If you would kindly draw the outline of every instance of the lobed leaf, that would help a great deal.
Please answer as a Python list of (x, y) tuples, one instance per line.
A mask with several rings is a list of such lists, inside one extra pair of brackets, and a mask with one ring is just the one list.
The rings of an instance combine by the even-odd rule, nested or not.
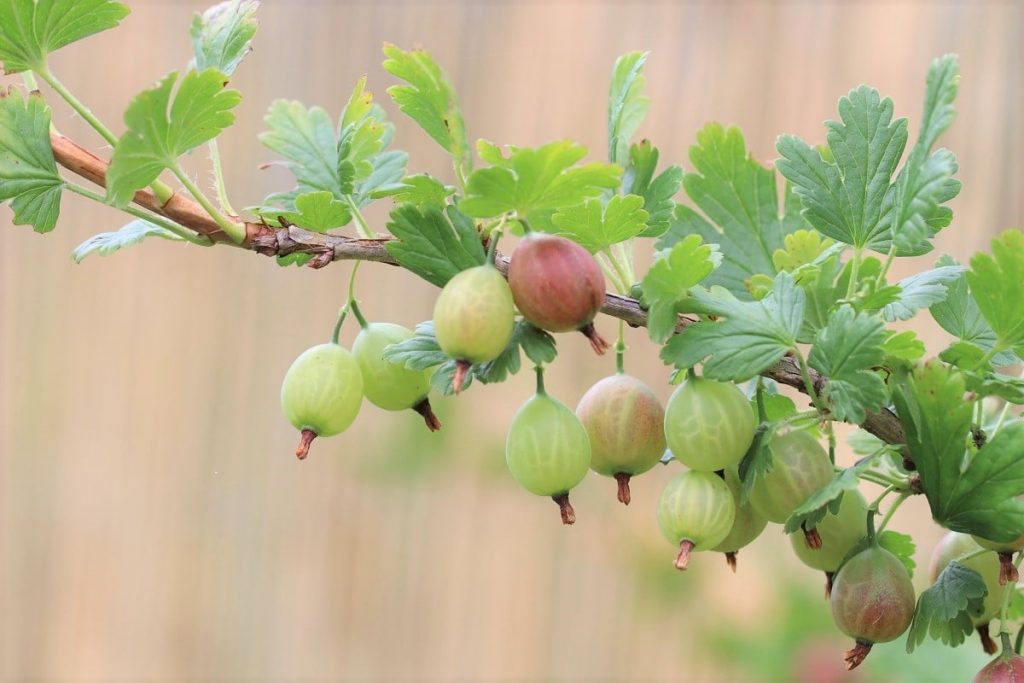
[(260, 4), (259, 0), (229, 0), (213, 6), (194, 17), (190, 30), (195, 56), (192, 66), (199, 72), (210, 68), (215, 69), (228, 76), (232, 76), (240, 63), (252, 50), (251, 44), (259, 26), (255, 16)]
[(665, 362), (680, 368), (688, 368), (704, 360), (703, 374), (710, 379), (744, 381), (764, 371), (794, 348), (803, 317), (804, 293), (795, 283), (791, 275), (784, 272), (776, 276), (771, 294), (760, 301), (742, 302), (720, 286), (707, 291), (696, 287), (680, 307), (681, 312), (693, 312), (724, 318), (724, 322), (706, 322), (688, 327), (669, 341), (662, 349), (661, 356)]
[(45, 68), (48, 55), (64, 46), (119, 25), (130, 11), (127, 5), (109, 0), (0, 0), (0, 59), (6, 73), (17, 73), (31, 69), (40, 70)]
[(650, 99), (643, 94), (645, 80), (643, 71), (649, 52), (630, 52), (619, 57), (614, 63), (609, 95), (608, 120), (609, 160), (624, 166), (627, 160), (629, 142), (644, 119), (650, 107)]
[(971, 614), (979, 612), (983, 601), (988, 592), (983, 578), (975, 571), (953, 560), (940, 574), (933, 585), (920, 594), (908, 634), (906, 647), (908, 654), (930, 637), (953, 647), (960, 645), (974, 630)]
[(712, 122), (697, 134), (697, 144), (690, 148), (689, 155), (695, 171), (684, 176), (683, 185), (690, 198), (703, 215), (684, 205), (677, 205), (673, 223), (656, 244), (659, 249), (668, 248), (687, 235), (698, 234), (708, 243), (719, 244), (723, 255), (723, 264), (709, 279), (709, 284), (724, 286), (739, 298), (749, 299), (748, 282), (753, 276), (761, 274), (773, 277), (778, 272), (773, 262), (773, 253), (782, 247), (785, 235), (803, 226), (799, 215), (790, 214), (791, 195), (787, 192), (786, 213), (781, 216), (774, 172), (758, 163), (747, 151), (742, 133), (735, 127), (727, 128)]
[(562, 209), (552, 215), (551, 220), (561, 234), (575, 241), (594, 253), (604, 250), (615, 244), (626, 241), (640, 234), (645, 229), (648, 213), (643, 209), (644, 199), (636, 195), (614, 196), (605, 203), (598, 199), (590, 199), (579, 205)]
[(886, 403), (887, 394), (884, 381), (873, 369), (884, 362), (883, 344), (885, 340), (885, 329), (882, 321), (873, 316), (855, 312), (851, 305), (843, 305), (829, 317), (827, 324), (819, 330), (808, 358), (808, 364), (829, 378), (822, 397), (829, 402), (835, 419), (857, 423), (863, 422), (867, 412), (875, 412)]
[(0, 89), (0, 202), (9, 202), (14, 212), (14, 223), (19, 225), (30, 224), (36, 232), (46, 233), (55, 227), (60, 211), (61, 196), (64, 183), (58, 173), (49, 137), (51, 112), (38, 92), (23, 97), (18, 89)]
[(689, 295), (690, 290), (706, 278), (722, 260), (716, 245), (704, 244), (698, 235), (690, 235), (676, 244), (670, 249), (658, 253), (653, 264), (641, 282), (644, 302), (648, 307), (648, 332), (652, 340), (662, 343), (672, 335), (678, 322), (677, 304)]
[(164, 170), (175, 166), (179, 157), (215, 137), (235, 121), (232, 109), (242, 100), (239, 92), (225, 88), (227, 77), (219, 71), (209, 69), (202, 72), (190, 71), (184, 76), (172, 99), (172, 93), (179, 74), (173, 71), (154, 87), (143, 91), (134, 98), (124, 114), (128, 129), (116, 144), (107, 175), (107, 198), (114, 206), (123, 207), (131, 202), (135, 192), (152, 184)]
[(80, 263), (93, 252), (105, 257), (122, 249), (139, 243), (149, 237), (158, 237), (173, 241), (185, 241), (183, 238), (160, 226), (139, 219), (130, 222), (115, 232), (106, 232), (97, 234), (83, 242), (73, 251), (72, 257), (76, 263)]
[(397, 206), (391, 213), (387, 228), (398, 240), (386, 242), (386, 248), (400, 265), (439, 287), (443, 287), (452, 277), (462, 270), (483, 264), (486, 258), (479, 235), (471, 221), (453, 207), (449, 207), (446, 213), (434, 205), (415, 206), (409, 204)]

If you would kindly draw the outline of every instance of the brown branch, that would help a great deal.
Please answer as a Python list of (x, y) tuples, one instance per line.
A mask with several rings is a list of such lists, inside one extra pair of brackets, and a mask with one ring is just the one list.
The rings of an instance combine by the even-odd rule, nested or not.
[[(248, 249), (267, 256), (283, 256), (295, 253), (306, 253), (315, 256), (309, 265), (318, 268), (339, 260), (362, 260), (397, 265), (384, 245), (392, 238), (362, 239), (310, 232), (297, 227), (273, 228), (260, 223), (245, 222), (246, 238), (242, 244), (235, 244), (197, 203), (182, 194), (175, 194), (166, 204), (161, 204), (150, 189), (136, 192), (135, 203), (215, 242)], [(70, 171), (104, 188), (108, 162), (68, 138), (54, 132), (51, 141), (56, 162)], [(869, 414), (862, 427), (887, 443), (900, 444), (905, 442), (904, 430), (897, 416), (886, 408)], [(606, 314), (622, 320), (634, 327), (646, 327), (647, 313), (635, 299), (607, 293), (601, 311)], [(766, 377), (806, 393), (797, 362), (786, 356), (762, 374)], [(828, 382), (826, 378), (811, 370), (811, 378), (818, 393)], [(508, 257), (499, 256), (495, 263), (503, 273), (507, 273)], [(698, 321), (680, 316), (677, 332)]]

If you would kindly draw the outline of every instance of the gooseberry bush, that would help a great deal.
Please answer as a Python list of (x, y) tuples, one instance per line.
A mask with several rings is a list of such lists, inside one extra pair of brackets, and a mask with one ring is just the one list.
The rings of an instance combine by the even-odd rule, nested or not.
[[(888, 276), (895, 259), (929, 255), (934, 237), (954, 221), (947, 204), (960, 191), (955, 156), (937, 143), (952, 122), (959, 75), (955, 56), (940, 57), (929, 67), (916, 139), (908, 146), (908, 124), (875, 89), (862, 85), (843, 96), (819, 146), (782, 134), (773, 165), (753, 160), (738, 129), (711, 123), (697, 133), (686, 170), (663, 162), (657, 146), (634, 137), (648, 109), (642, 52), (628, 53), (614, 63), (610, 88), (607, 161), (584, 162), (587, 150), (568, 139), (529, 148), (480, 141), (471, 147), (454, 88), (428, 52), (385, 45), (384, 68), (399, 81), (386, 90), (397, 107), (452, 156), (451, 181), (409, 171), (407, 154), (391, 148), (395, 129), (360, 78), (337, 120), (321, 108), (283, 99), (271, 104), (260, 140), (295, 177), (295, 185), (239, 212), (232, 208), (221, 172), (217, 137), (232, 124), (241, 95), (227, 85), (257, 33), (257, 1), (231, 0), (196, 16), (190, 30), (196, 58), (137, 95), (125, 109), (123, 132), (116, 136), (52, 73), (49, 54), (121, 23), (129, 8), (112, 0), (0, 0), (0, 62), (25, 82), (0, 91), (0, 199), (12, 207), (15, 223), (45, 234), (55, 228), (66, 191), (121, 209), (134, 220), (115, 232), (96, 234), (73, 251), (76, 262), (154, 238), (195, 246), (229, 245), (273, 257), (281, 266), (322, 268), (337, 260), (353, 260), (349, 291), (329, 342), (311, 346), (289, 368), (280, 393), (284, 415), (300, 433), (297, 455), (304, 459), (316, 439), (343, 433), (357, 418), (364, 397), (384, 410), (419, 412), (430, 431), (442, 428), (430, 407), (430, 392), (446, 397), (504, 381), (530, 363), (536, 371), (536, 391), (509, 420), (505, 460), (522, 488), (557, 501), (564, 524), (576, 521), (569, 493), (592, 470), (611, 479), (619, 501), (630, 504), (629, 480), (662, 464), (679, 469), (657, 501), (646, 501), (683, 570), (702, 554), (722, 553), (735, 569), (737, 554), (771, 524), (780, 525), (801, 562), (823, 573), (837, 629), (855, 640), (845, 659), (852, 669), (874, 644), (905, 636), (908, 652), (930, 637), (958, 647), (976, 629), (987, 652), (997, 652), (989, 623), (995, 623), (1003, 651), (977, 680), (1005, 680), (1019, 672), (1024, 603), (1015, 586), (1024, 538), (1024, 426), (1013, 407), (1024, 403), (1024, 381), (1006, 370), (1024, 358), (1024, 233), (1008, 230), (964, 265), (942, 254), (931, 268), (895, 282)], [(359, 261), (398, 264), (440, 290), (432, 316), (414, 329), (365, 317), (353, 292)], [(619, 320), (614, 373), (587, 390), (575, 411), (544, 389), (544, 370), (556, 360), (556, 334), (583, 333), (598, 356), (607, 354), (612, 326), (599, 312)], [(926, 497), (934, 522), (950, 530), (932, 557), (931, 587), (915, 597), (912, 538), (887, 528), (897, 507), (914, 494)], [(664, 409), (648, 385), (625, 372), (624, 325), (646, 327), (676, 388)], [(38, 81), (90, 124), (113, 151), (106, 160), (56, 131)], [(208, 196), (181, 166), (181, 157), (203, 146), (212, 160), (215, 196)], [(914, 331), (892, 324), (929, 314), (953, 339), (945, 348), (928, 350)], [(836, 421), (859, 426), (849, 443), (860, 458), (848, 468), (836, 464)], [(385, 233), (369, 226), (362, 209), (381, 200), (393, 204)], [(338, 344), (339, 330), (350, 315), (362, 328), (351, 352)], [(650, 268), (637, 273), (636, 249), (654, 249)], [(497, 250), (507, 235), (518, 241), (509, 259)], [(779, 388), (805, 395), (803, 410)], [(860, 485), (879, 488), (865, 499)]]

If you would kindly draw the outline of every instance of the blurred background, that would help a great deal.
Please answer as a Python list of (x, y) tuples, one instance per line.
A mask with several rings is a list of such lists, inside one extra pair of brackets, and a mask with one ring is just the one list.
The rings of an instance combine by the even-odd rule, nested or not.
[[(503, 466), (503, 434), (516, 408), (532, 391), (531, 372), (456, 400), (434, 399), (445, 430), (428, 435), (417, 415), (384, 413), (368, 403), (345, 435), (319, 441), (303, 464), (292, 455), (297, 435), (279, 412), (279, 380), (299, 351), (328, 339), (351, 266), (340, 262), (320, 271), (278, 268), (271, 260), (228, 247), (207, 250), (157, 241), (75, 266), (69, 253), (82, 239), (126, 222), (116, 211), (67, 195), (57, 231), (44, 237), (10, 224), (10, 210), (0, 209), (0, 677), (6, 680), (656, 681), (967, 681), (986, 659), (973, 639), (956, 651), (928, 648), (903, 656), (903, 639), (877, 649), (858, 676), (839, 673), (845, 641), (832, 626), (820, 576), (796, 562), (776, 525), (742, 553), (734, 576), (719, 555), (699, 555), (685, 576), (672, 569), (673, 550), (657, 532), (653, 505), (672, 468), (659, 468), (635, 481), (632, 506), (615, 503), (614, 481), (591, 475), (573, 494), (579, 522), (563, 529), (553, 503), (521, 491)], [(818, 142), (840, 96), (863, 81), (890, 95), (916, 135), (927, 64), (943, 52), (959, 52), (963, 64), (957, 123), (943, 141), (959, 157), (964, 188), (953, 204), (957, 219), (937, 240), (939, 249), (964, 260), (1000, 230), (1023, 223), (1024, 8), (1020, 2), (499, 2), (452, 1), (318, 2), (267, 0), (255, 51), (233, 79), (245, 98), (221, 144), (233, 203), (244, 207), (293, 182), (282, 169), (256, 170), (272, 157), (255, 141), (272, 98), (294, 98), (338, 112), (361, 74), (390, 113), (397, 113), (383, 90), (395, 80), (380, 68), (382, 42), (429, 48), (459, 90), (470, 137), (528, 146), (570, 136), (604, 157), (608, 75), (617, 54), (650, 49), (647, 88), (654, 105), (641, 133), (683, 167), (696, 132), (707, 120), (738, 124), (757, 159), (773, 161), (775, 135), (787, 131)], [(207, 2), (142, 0), (121, 28), (59, 52), (53, 70), (118, 133), (123, 108), (134, 93), (190, 61), (189, 21)], [(371, 264), (361, 270), (359, 292), (368, 317), (412, 325), (430, 317), (436, 290), (407, 273)], [(572, 406), (591, 383), (613, 371), (613, 358), (596, 359), (581, 336), (565, 336), (548, 378), (550, 392)], [(927, 558), (941, 531), (930, 522), (924, 500), (910, 500), (892, 525), (918, 540), (916, 584), (925, 586)], [(397, 117), (396, 146), (411, 152), (410, 168), (451, 179), (442, 151), (409, 121)], [(668, 399), (667, 373), (642, 331), (632, 331), (628, 368)], [(67, 134), (106, 155), (109, 151), (55, 100), (55, 123)], [(927, 315), (919, 321), (934, 353), (944, 341)], [(926, 268), (928, 258), (896, 264), (896, 277)], [(382, 231), (388, 207), (383, 201), (368, 216)], [(205, 153), (190, 160), (208, 186)]]

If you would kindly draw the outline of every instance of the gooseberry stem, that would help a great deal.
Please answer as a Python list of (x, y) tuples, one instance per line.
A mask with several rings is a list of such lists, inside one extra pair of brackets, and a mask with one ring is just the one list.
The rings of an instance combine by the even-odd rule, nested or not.
[(337, 320), (333, 329), (331, 340), (333, 344), (338, 344), (339, 342), (340, 331), (348, 312), (349, 306), (347, 304), (341, 307)]
[(502, 235), (500, 225), (490, 233), (488, 240), (488, 248), (486, 258), (487, 263), (494, 264), (495, 260), (497, 245), (498, 241)]
[(892, 504), (883, 517), (881, 522), (878, 527), (877, 531), (880, 535), (884, 530), (896, 511), (909, 496), (909, 492), (902, 492)]
[(757, 408), (759, 424), (767, 422), (767, 415), (764, 397), (764, 390), (763, 379), (758, 375), (755, 392), (755, 400)]
[(618, 374), (624, 374), (624, 355), (626, 348), (624, 337), (625, 323), (620, 318), (618, 326), (618, 338), (615, 346), (616, 356), (616, 368)]
[(348, 297), (346, 307), (350, 309), (362, 329), (366, 329), (368, 324), (361, 311), (355, 298), (355, 288), (356, 276), (361, 262), (357, 260), (350, 274), (348, 289)]
[(1019, 629), (1017, 635), (1014, 648), (1014, 652), (1017, 654), (1020, 654), (1021, 648), (1024, 643), (1024, 624)]
[(536, 393), (542, 395), (546, 394), (544, 382), (544, 370), (543, 366), (539, 365), (535, 365), (534, 369), (536, 374)]

